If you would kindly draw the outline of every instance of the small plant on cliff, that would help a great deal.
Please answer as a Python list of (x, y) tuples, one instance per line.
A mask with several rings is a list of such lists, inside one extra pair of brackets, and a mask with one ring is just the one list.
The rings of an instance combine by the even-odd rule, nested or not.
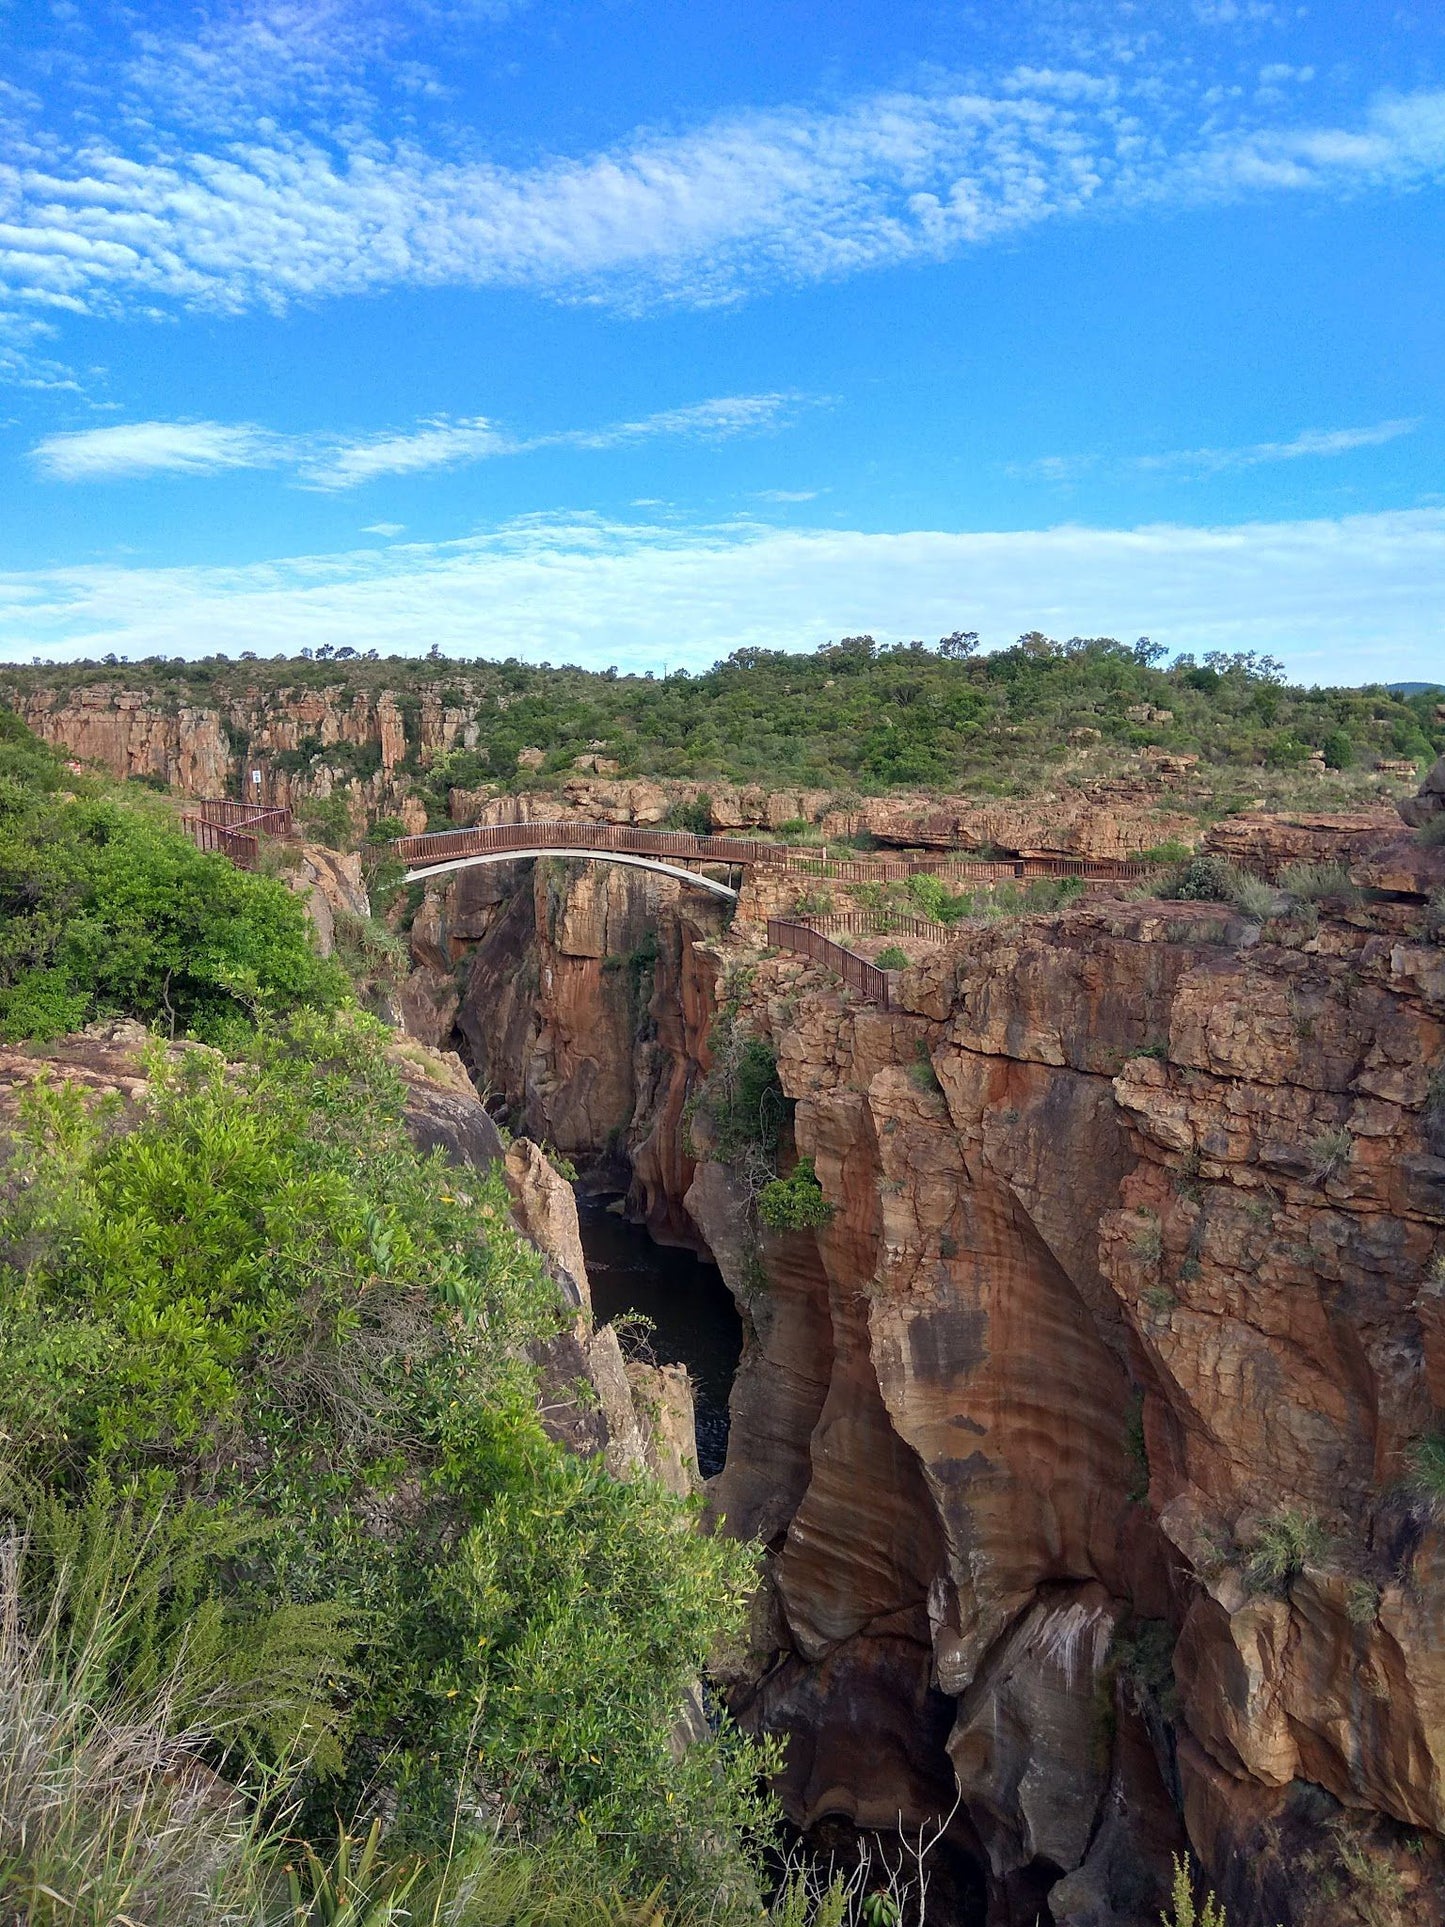
[(711, 799), (707, 794), (701, 793), (692, 799), (674, 801), (668, 809), (664, 821), (666, 828), (688, 832), (700, 836), (711, 834), (713, 830)]
[(1426, 1137), (1432, 1151), (1437, 1154), (1445, 1154), (1445, 1066), (1440, 1066), (1431, 1071), (1422, 1113)]
[(1353, 1140), (1348, 1130), (1337, 1128), (1319, 1133), (1305, 1149), (1310, 1177), (1317, 1183), (1325, 1183), (1339, 1175), (1349, 1162), (1353, 1149)]
[[(1445, 889), (1437, 889), (1430, 896), (1427, 902), (1423, 921), (1424, 933), (1427, 939), (1438, 943), (1445, 939)], [(1442, 815), (1439, 821), (1445, 821), (1445, 815)]]
[(1406, 1485), (1412, 1496), (1423, 1502), (1434, 1512), (1445, 1508), (1445, 1431), (1437, 1430), (1414, 1439), (1406, 1450)]
[(1227, 1927), (1226, 1915), (1212, 1892), (1208, 1893), (1202, 1903), (1196, 1903), (1192, 1870), (1189, 1861), (1175, 1856), (1173, 1863), (1174, 1876), (1171, 1897), (1172, 1911), (1161, 1916), (1162, 1927)]
[(879, 952), (875, 960), (878, 967), (885, 970), (902, 970), (910, 967), (910, 960), (906, 952), (899, 945), (889, 945)]
[(1277, 913), (1283, 901), (1281, 894), (1263, 879), (1250, 875), (1240, 876), (1234, 891), (1233, 901), (1240, 914), (1252, 922), (1262, 924)]
[(1347, 867), (1340, 862), (1300, 862), (1283, 867), (1280, 873), (1280, 886), (1297, 902), (1319, 903), (1333, 900), (1354, 903), (1359, 901), (1360, 893), (1352, 881)]
[(773, 1230), (797, 1230), (821, 1228), (831, 1222), (836, 1209), (823, 1195), (810, 1158), (801, 1158), (787, 1179), (775, 1179), (761, 1189), (757, 1202), (758, 1214), (764, 1225)]
[(1246, 1576), (1251, 1584), (1261, 1591), (1283, 1591), (1309, 1565), (1322, 1563), (1329, 1550), (1329, 1538), (1316, 1516), (1298, 1508), (1281, 1506), (1257, 1528), (1245, 1565)]
[(1437, 848), (1445, 844), (1445, 811), (1440, 811), (1431, 817), (1417, 830), (1416, 841), (1422, 846), (1428, 848)]

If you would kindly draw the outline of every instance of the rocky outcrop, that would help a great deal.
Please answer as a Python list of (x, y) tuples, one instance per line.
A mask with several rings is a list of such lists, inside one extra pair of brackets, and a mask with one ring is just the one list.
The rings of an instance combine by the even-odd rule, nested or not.
[(302, 896), (314, 931), (317, 947), (323, 956), (330, 956), (335, 949), (337, 915), (368, 920), (372, 912), (358, 853), (341, 853), (313, 843), (301, 842), (284, 873), (288, 886)]
[(1360, 864), (1400, 837), (1399, 819), (1394, 810), (1384, 809), (1356, 812), (1312, 812), (1273, 814), (1261, 811), (1243, 812), (1214, 824), (1204, 836), (1203, 849), (1225, 857), (1242, 868), (1273, 880), (1284, 866), (1298, 862)]
[(1435, 1516), (1404, 1485), (1410, 1449), (1445, 1407), (1445, 1317), (1436, 1317), (1445, 1252), (1445, 959), (1410, 905), (1385, 904), (1269, 941), (1223, 906), (1138, 903), (971, 929), (904, 978), (903, 1011), (881, 1016), (780, 958), (756, 961), (741, 1020), (774, 1036), (797, 1134), (835, 1211), (822, 1232), (755, 1233), (726, 1170), (699, 1166), (686, 1201), (740, 1300), (749, 1334), (714, 1511), (771, 1547), (751, 1658), (734, 1683), (741, 1718), (789, 1737), (781, 1790), (795, 1821), (919, 1822), (961, 1800), (950, 1837), (989, 1870), (994, 1922), (1155, 1922), (1169, 1854), (1188, 1843), (1243, 1927), (1361, 1919), (1355, 1866), (1380, 1867), (1401, 1921), (1433, 1921), (1442, 1906), (1445, 1554)]
[(1162, 802), (1158, 781), (1166, 772), (1156, 770), (1152, 775), (1093, 784), (1020, 800), (902, 797), (871, 799), (854, 810), (824, 816), (824, 834), (842, 835), (864, 830), (882, 844), (973, 852), (996, 850), (1012, 855), (1077, 857), (1092, 860), (1122, 859), (1170, 842), (1193, 846), (1201, 832), (1198, 819)]
[(1425, 776), (1416, 795), (1398, 804), (1399, 815), (1408, 826), (1419, 829), (1436, 822), (1445, 812), (1445, 755), (1441, 755), (1435, 762)]

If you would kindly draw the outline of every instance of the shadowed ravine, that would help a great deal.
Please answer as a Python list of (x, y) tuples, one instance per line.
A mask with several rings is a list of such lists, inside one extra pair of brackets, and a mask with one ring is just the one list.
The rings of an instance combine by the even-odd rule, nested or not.
[(699, 1471), (706, 1479), (722, 1469), (728, 1441), (728, 1399), (742, 1347), (742, 1330), (734, 1302), (716, 1267), (681, 1249), (659, 1245), (643, 1230), (592, 1200), (579, 1199), (579, 1220), (597, 1322), (602, 1324), (629, 1312), (643, 1315), (654, 1326), (645, 1340), (658, 1364), (685, 1364), (694, 1384)]

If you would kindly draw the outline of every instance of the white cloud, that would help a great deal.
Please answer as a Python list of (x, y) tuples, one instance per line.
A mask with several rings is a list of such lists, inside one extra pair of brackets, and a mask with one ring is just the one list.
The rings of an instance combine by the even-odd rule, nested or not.
[(302, 480), (322, 489), (343, 489), (363, 484), (386, 475), (403, 475), (514, 452), (518, 445), (503, 435), (483, 417), (453, 421), (441, 418), (422, 424), (409, 433), (338, 442), (323, 452), (302, 455), (297, 465)]
[(1265, 442), (1234, 448), (1203, 448), (1136, 457), (1134, 466), (1143, 470), (1174, 468), (1214, 472), (1310, 458), (1334, 457), (1364, 448), (1380, 446), (1412, 432), (1420, 425), (1418, 419), (1397, 419), (1359, 428), (1328, 430), (1304, 430), (1286, 442)]
[(284, 650), (325, 642), (406, 652), (439, 643), (445, 652), (649, 667), (666, 662), (699, 667), (741, 645), (807, 649), (830, 636), (870, 630), (882, 638), (930, 637), (970, 626), (992, 647), (1033, 626), (1055, 633), (1150, 634), (1172, 648), (1256, 648), (1280, 655), (1306, 680), (1438, 674), (1438, 611), (1445, 588), (1445, 509), (1425, 509), (1311, 522), (962, 533), (923, 530), (890, 535), (735, 524), (706, 530), (614, 524), (591, 518), (529, 518), (457, 543), (406, 544), (226, 569), (92, 567), (0, 575), (0, 652), (11, 657)]
[(485, 418), (434, 417), (405, 432), (361, 437), (283, 436), (249, 424), (230, 425), (211, 422), (144, 422), (50, 435), (31, 451), (38, 468), (50, 479), (71, 482), (109, 480), (167, 473), (195, 475), (232, 469), (289, 467), (306, 486), (339, 491), (387, 476), (411, 474), (467, 462), (558, 446), (605, 450), (659, 437), (718, 440), (777, 427), (786, 421), (804, 399), (791, 394), (721, 397), (598, 429), (561, 431), (525, 439), (509, 436)]
[(755, 492), (754, 499), (780, 504), (800, 504), (816, 499), (822, 491), (816, 490), (802, 490), (770, 489)]
[(1102, 469), (1121, 468), (1147, 472), (1174, 472), (1209, 474), (1307, 458), (1328, 458), (1386, 444), (1417, 429), (1419, 418), (1400, 418), (1358, 428), (1326, 430), (1304, 429), (1289, 440), (1263, 442), (1231, 448), (1209, 447), (1144, 454), (1115, 463), (1095, 455), (1045, 456), (1028, 462), (1008, 464), (1008, 472), (1016, 476), (1058, 483), (1070, 483)]
[(382, 139), (354, 116), (329, 136), (252, 124), (210, 147), (154, 132), (121, 146), (101, 138), (44, 162), (33, 144), (0, 169), (0, 282), (34, 300), (127, 309), (161, 300), (233, 311), (398, 285), (505, 285), (634, 307), (659, 300), (728, 301), (758, 284), (812, 282), (902, 261), (936, 259), (1052, 219), (1104, 209), (1234, 198), (1247, 193), (1416, 186), (1445, 172), (1445, 90), (1379, 97), (1353, 126), (1219, 126), (1201, 96), (1160, 111), (1153, 79), (1020, 70), (993, 83), (874, 94), (835, 108), (729, 112), (688, 134), (639, 133), (608, 151), (520, 168), (435, 155), (413, 140)]
[(31, 453), (42, 473), (53, 479), (72, 482), (163, 474), (195, 475), (227, 469), (269, 467), (286, 458), (288, 443), (252, 425), (227, 425), (211, 422), (173, 422), (149, 421), (53, 435), (37, 445)]
[(381, 536), (387, 538), (393, 538), (403, 533), (405, 529), (405, 525), (393, 522), (378, 522), (363, 526), (362, 532)]

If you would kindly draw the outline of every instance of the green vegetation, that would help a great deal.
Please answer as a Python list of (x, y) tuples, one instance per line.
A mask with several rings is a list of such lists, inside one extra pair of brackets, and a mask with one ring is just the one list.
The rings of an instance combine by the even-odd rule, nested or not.
[[(325, 648), (304, 659), (262, 664), (226, 660), (50, 665), (0, 675), (0, 698), (17, 702), (37, 688), (112, 687), (141, 690), (160, 705), (241, 703), (256, 685), (300, 694), (328, 690), (344, 705), (356, 694), (397, 693), (407, 729), (407, 769), (442, 816), (448, 787), (537, 784), (540, 776), (517, 771), (518, 750), (536, 744), (546, 751), (542, 782), (569, 769), (575, 758), (604, 752), (622, 774), (808, 786), (866, 793), (913, 787), (1023, 793), (1069, 760), (1071, 731), (1098, 731), (1083, 759), (1101, 768), (1144, 747), (1197, 754), (1211, 786), (1225, 793), (1230, 769), (1240, 773), (1241, 800), (1263, 783), (1329, 782), (1338, 791), (1375, 758), (1427, 760), (1445, 746), (1433, 691), (1394, 695), (1383, 687), (1316, 689), (1288, 687), (1269, 656), (1212, 654), (1162, 665), (1164, 651), (1144, 639), (1131, 646), (1109, 638), (1052, 639), (1032, 631), (1009, 648), (983, 655), (974, 637), (882, 647), (866, 636), (843, 639), (803, 656), (749, 647), (695, 677), (680, 671), (662, 679), (508, 661), (389, 658), (371, 661)], [(418, 752), (422, 696), (466, 709), (478, 726), (478, 743), (423, 771)], [(298, 769), (325, 764), (345, 777), (370, 774), (369, 751), (309, 741), (284, 759)], [(1323, 751), (1328, 779), (1297, 774), (1312, 748)]]
[(834, 1206), (824, 1198), (811, 1158), (800, 1158), (791, 1174), (785, 1179), (775, 1179), (764, 1186), (757, 1197), (758, 1214), (764, 1225), (773, 1230), (797, 1230), (821, 1228), (833, 1220)]
[(1173, 1863), (1174, 1873), (1170, 1912), (1161, 1916), (1162, 1927), (1228, 1927), (1225, 1914), (1212, 1891), (1201, 1902), (1196, 1904), (1192, 1871), (1188, 1861), (1175, 1856)]
[(693, 1532), (688, 1508), (648, 1481), (624, 1485), (550, 1441), (540, 1426), (530, 1353), (562, 1316), (539, 1256), (513, 1231), (499, 1176), (456, 1172), (411, 1150), (381, 1028), (360, 1015), (303, 1016), (257, 1033), (232, 1066), (205, 1050), (154, 1065), (150, 1099), (123, 1133), (70, 1086), (42, 1087), (27, 1099), (0, 1225), (0, 1418), (10, 1460), (5, 1510), (40, 1550), (34, 1612), (57, 1616), (64, 1637), (87, 1625), (93, 1586), (57, 1605), (58, 1545), (150, 1545), (163, 1552), (101, 1660), (115, 1691), (160, 1690), (183, 1651), (190, 1687), (170, 1690), (166, 1730), (189, 1719), (225, 1777), (291, 1773), (302, 1826), (319, 1846), (331, 1816), (380, 1800), (392, 1814), (389, 1850), (443, 1854), (461, 1815), (499, 1814), (537, 1852), (590, 1871), (595, 1888), (643, 1893), (659, 1881), (678, 1905), (751, 1886), (743, 1842), (759, 1820), (757, 1755), (727, 1728), (677, 1753), (670, 1741), (675, 1712), (752, 1588), (751, 1555), (725, 1538)]
[(899, 945), (891, 944), (879, 951), (874, 960), (878, 967), (884, 970), (902, 970), (909, 967), (910, 960), (906, 952)]
[(237, 871), (226, 859), (199, 853), (161, 800), (70, 776), (10, 712), (0, 709), (0, 1038), (54, 1037), (100, 1017), (124, 1014), (217, 1041), (234, 1036), (260, 1011), (337, 1007), (348, 989), (343, 970), (315, 955), (301, 902), (279, 882)]
[(1297, 1508), (1282, 1506), (1258, 1526), (1245, 1566), (1246, 1575), (1251, 1584), (1262, 1591), (1284, 1591), (1307, 1565), (1321, 1563), (1329, 1552), (1329, 1539), (1319, 1521), (1311, 1514)]

